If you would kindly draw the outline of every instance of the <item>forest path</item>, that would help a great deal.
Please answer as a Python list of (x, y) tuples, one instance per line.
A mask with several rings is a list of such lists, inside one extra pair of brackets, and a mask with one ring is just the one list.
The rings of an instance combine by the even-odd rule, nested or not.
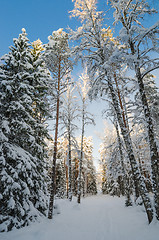
[(0, 240), (158, 240), (159, 232), (159, 223), (154, 222), (150, 225), (148, 225), (145, 212), (143, 212), (142, 207), (130, 207), (126, 208), (124, 205), (124, 197), (120, 198), (100, 195), (96, 196), (88, 197), (83, 199), (80, 205), (76, 203), (76, 199), (75, 197), (71, 203), (67, 200), (57, 200), (58, 207), (61, 214), (55, 214), (53, 220), (44, 219), (41, 223), (32, 224), (32, 226), (28, 227), (18, 230), (14, 230), (11, 232), (0, 235)]

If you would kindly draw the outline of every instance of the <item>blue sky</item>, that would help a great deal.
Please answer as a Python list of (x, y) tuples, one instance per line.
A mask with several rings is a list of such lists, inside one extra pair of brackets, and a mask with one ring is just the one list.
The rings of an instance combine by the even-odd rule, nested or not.
[[(64, 28), (64, 30), (69, 26), (74, 29), (78, 23), (74, 18), (70, 19), (68, 12), (73, 9), (73, 5), (72, 0), (22, 0), (0, 0), (0, 57), (4, 54), (9, 52), (9, 48), (13, 43), (13, 38), (17, 38), (22, 28), (25, 28), (27, 32), (29, 40), (32, 42), (39, 38), (43, 43), (47, 43), (47, 37), (53, 33), (51, 32), (60, 28)], [(101, 112), (105, 105), (105, 103), (95, 102), (91, 104), (89, 108), (96, 116), (97, 123), (96, 127), (89, 126), (87, 132), (87, 136), (91, 134), (94, 138), (94, 147), (95, 157), (98, 158), (98, 149), (100, 141), (95, 132), (102, 132), (102, 128), (104, 127), (103, 121), (101, 116)], [(147, 25), (151, 25), (155, 21), (159, 20), (159, 14), (158, 14), (152, 18), (147, 18)], [(104, 10), (106, 7), (107, 0), (98, 0), (100, 9)], [(112, 11), (107, 13), (108, 20), (107, 24), (110, 25), (113, 21)], [(151, 4), (159, 10), (159, 0), (152, 0)], [(81, 73), (79, 67), (77, 71)], [(78, 75), (76, 72), (76, 76)]]
[[(73, 18), (69, 19), (69, 13), (67, 13), (73, 9), (73, 4), (72, 0), (27, 0), (0, 0), (0, 56), (1, 56), (9, 51), (9, 46), (13, 45), (13, 38), (17, 38), (22, 28), (25, 28), (28, 34), (28, 38), (32, 41), (36, 40), (36, 39), (40, 38), (43, 43), (47, 43), (47, 37), (54, 31), (60, 28), (66, 29), (69, 25), (72, 29), (79, 23)], [(105, 10), (106, 6), (107, 0), (98, 0), (98, 5), (100, 9)], [(147, 24), (150, 24), (155, 21), (159, 20), (159, 13), (151, 19), (148, 19)], [(159, 10), (159, 0), (150, 0), (152, 5)], [(112, 11), (107, 13), (108, 18), (111, 18), (107, 22), (109, 26), (113, 21), (112, 15)]]
[(0, 29), (1, 33), (0, 42), (0, 56), (8, 52), (8, 47), (13, 44), (12, 39), (18, 36), (22, 28), (25, 28), (28, 34), (28, 38), (32, 41), (36, 40), (36, 39), (40, 38), (42, 42), (47, 43), (47, 36), (51, 35), (52, 31), (62, 28), (66, 29), (68, 25), (73, 27), (74, 21), (69, 18), (69, 11), (73, 9), (73, 4), (71, 0), (26, 0), (0, 0)]
[[(32, 42), (39, 38), (44, 43), (48, 43), (48, 36), (52, 34), (52, 32), (60, 28), (64, 28), (64, 30), (68, 27), (75, 28), (78, 23), (74, 18), (69, 18), (69, 11), (73, 10), (73, 5), (72, 0), (24, 0), (0, 0), (0, 32), (1, 30), (0, 39), (0, 57), (4, 54), (9, 53), (9, 46), (13, 45), (13, 38), (17, 38), (22, 28), (25, 28), (28, 35), (29, 40)], [(88, 126), (86, 133), (87, 137), (88, 136), (92, 135), (94, 140), (94, 152), (95, 158), (99, 158), (98, 151), (99, 145), (101, 141), (96, 135), (96, 132), (101, 132), (104, 126), (103, 121), (101, 118), (101, 113), (102, 109), (101, 106), (101, 102), (95, 102), (89, 106), (89, 111), (94, 113), (97, 124), (96, 126)], [(100, 0), (100, 6), (104, 9), (106, 6), (106, 0)], [(76, 72), (76, 77), (83, 71), (78, 68)]]

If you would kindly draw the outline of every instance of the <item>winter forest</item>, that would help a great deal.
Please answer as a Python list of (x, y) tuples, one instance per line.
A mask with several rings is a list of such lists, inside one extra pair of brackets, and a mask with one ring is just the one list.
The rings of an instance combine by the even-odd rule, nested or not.
[[(70, 18), (76, 19), (79, 25), (72, 29), (72, 27), (55, 29), (48, 37), (48, 42), (44, 43), (39, 39), (29, 41), (29, 29), (22, 28), (21, 33), (13, 38), (12, 45), (7, 53), (1, 57), (0, 62), (0, 239), (5, 240), (37, 240), (65, 239), (116, 240), (157, 240), (159, 235), (159, 88), (159, 20), (151, 25), (149, 19), (159, 14), (150, 0), (105, 0), (105, 9), (99, 9), (99, 0), (72, 0), (74, 8), (69, 13)], [(95, 142), (92, 135), (87, 134), (88, 127), (93, 130), (96, 124), (94, 115), (97, 111), (107, 123), (100, 138), (101, 142), (98, 150), (100, 158), (96, 164), (93, 151)], [(89, 106), (99, 100), (104, 108), (95, 109), (91, 112)], [(107, 17), (109, 10), (112, 15), (113, 21), (111, 27), (107, 23)], [(73, 76), (77, 68), (82, 69), (78, 77)]]

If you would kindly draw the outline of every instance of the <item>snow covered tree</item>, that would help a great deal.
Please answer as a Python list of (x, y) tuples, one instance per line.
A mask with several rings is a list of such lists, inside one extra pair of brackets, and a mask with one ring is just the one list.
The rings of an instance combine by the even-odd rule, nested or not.
[(40, 126), (38, 122), (34, 117), (35, 110), (33, 107), (35, 88), (32, 84), (33, 80), (33, 72), (32, 57), (30, 47), (25, 29), (22, 29), (22, 33), (18, 37), (13, 39), (15, 45), (10, 48), (10, 52), (2, 57), (2, 63), (0, 67), (0, 150), (0, 180), (1, 184), (0, 203), (0, 231), (8, 231), (14, 228), (20, 228), (27, 225), (31, 222), (46, 214), (47, 206), (47, 195), (46, 172), (45, 170), (46, 166), (44, 159), (44, 147), (41, 143), (43, 142), (43, 135), (37, 138), (36, 130)]
[(55, 196), (56, 186), (56, 169), (57, 147), (58, 131), (59, 123), (59, 112), (60, 100), (60, 96), (65, 90), (65, 88), (68, 83), (68, 81), (63, 78), (67, 78), (70, 71), (72, 67), (72, 63), (69, 59), (70, 55), (70, 49), (68, 45), (68, 34), (61, 29), (60, 29), (56, 31), (53, 31), (52, 35), (48, 37), (49, 41), (45, 46), (45, 51), (44, 56), (45, 62), (52, 75), (52, 80), (53, 78), (52, 84), (55, 90), (56, 106), (56, 116), (54, 144), (54, 150), (52, 168), (52, 181), (50, 195), (49, 209), (48, 216), (49, 219), (52, 219), (53, 214), (54, 194)]
[(93, 154), (92, 156), (93, 150), (93, 146), (92, 137), (84, 137), (84, 144), (83, 148), (84, 156), (84, 161), (83, 159), (84, 164), (85, 172), (84, 170), (85, 180), (85, 188), (83, 192), (85, 193), (94, 195), (97, 194), (96, 174), (96, 170), (93, 161)]
[(116, 88), (114, 88), (114, 71), (112, 72), (112, 68), (116, 70), (121, 69), (122, 62), (118, 61), (119, 55), (113, 55), (114, 51), (124, 47), (113, 38), (109, 28), (103, 28), (103, 20), (102, 13), (97, 11), (96, 2), (95, 0), (90, 1), (86, 0), (75, 0), (74, 8), (71, 14), (75, 17), (79, 17), (81, 21), (82, 26), (78, 28), (74, 33), (72, 30), (72, 39), (79, 40), (79, 45), (75, 49), (75, 53), (77, 53), (77, 57), (82, 59), (86, 63), (92, 84), (92, 95), (96, 96), (102, 92), (103, 94), (109, 92), (111, 97), (112, 102), (117, 118), (121, 131), (122, 135), (129, 159), (132, 171), (134, 183), (137, 192), (138, 190), (143, 200), (149, 223), (153, 218), (153, 213), (151, 204), (146, 187), (144, 183), (138, 167), (136, 159), (133, 150), (132, 142), (130, 136), (129, 129), (125, 127), (122, 113), (123, 111), (120, 106), (116, 91)]
[[(103, 186), (104, 187), (106, 188), (102, 190), (112, 195), (116, 195), (118, 196), (120, 195), (120, 191), (118, 182), (118, 178), (121, 174), (121, 166), (119, 157), (116, 155), (118, 155), (118, 151), (116, 145), (116, 138), (115, 129), (105, 129), (104, 133), (103, 144), (102, 143), (99, 150), (101, 157), (101, 161), (103, 166), (103, 170), (104, 170), (103, 174), (106, 174), (105, 176), (103, 175), (104, 179)], [(105, 180), (106, 182), (106, 186), (104, 186), (105, 184)]]
[(127, 155), (125, 151), (124, 150), (124, 145), (120, 135), (118, 127), (114, 124), (114, 128), (110, 127), (107, 123), (105, 130), (104, 131), (104, 136), (102, 140), (102, 143), (99, 150), (101, 159), (100, 163), (102, 167), (103, 170), (102, 175), (102, 191), (104, 194), (108, 194), (120, 196), (121, 195), (126, 196), (126, 200), (125, 202), (127, 206), (132, 204), (130, 200), (130, 193), (133, 193), (132, 185), (131, 183), (131, 188), (129, 183), (133, 181), (132, 180), (130, 176), (130, 165), (127, 160)]
[[(85, 196), (86, 194), (90, 194), (94, 195), (97, 193), (96, 174), (96, 170), (93, 163), (93, 156), (92, 154), (93, 150), (93, 146), (92, 137), (90, 136), (88, 137), (84, 136), (83, 139), (83, 156), (82, 160), (81, 179), (81, 195)], [(78, 148), (79, 149), (76, 155), (77, 165), (77, 167), (75, 163), (76, 170), (75, 175), (77, 172), (76, 179), (77, 180), (78, 180), (79, 174), (79, 169), (81, 158), (80, 160), (81, 153), (80, 148), (81, 150), (81, 136), (76, 138), (77, 142)], [(77, 189), (75, 192), (77, 192), (77, 201), (78, 199), (78, 184), (76, 185)]]
[(126, 49), (120, 49), (119, 53), (122, 58), (131, 69), (134, 70), (142, 105), (146, 123), (148, 136), (149, 140), (149, 144), (151, 155), (152, 180), (153, 184), (154, 198), (156, 216), (159, 221), (159, 156), (155, 136), (153, 122), (145, 91), (144, 78), (154, 70), (159, 68), (159, 60), (158, 55), (156, 56), (151, 55), (152, 52), (158, 52), (158, 46), (159, 24), (158, 22), (152, 26), (148, 28), (143, 26), (144, 22), (143, 20), (146, 14), (154, 14), (156, 11), (150, 8), (148, 4), (145, 0), (141, 0), (121, 1), (112, 0), (110, 1), (115, 10), (114, 14), (115, 18), (115, 23), (119, 22), (123, 25), (119, 35), (119, 39), (121, 43), (125, 45)]
[[(57, 154), (56, 173), (56, 191), (55, 193), (57, 198), (62, 198), (66, 197), (67, 193), (66, 191), (67, 183), (67, 163), (67, 149), (68, 141), (66, 138), (62, 137), (60, 138), (58, 138), (57, 147)], [(46, 143), (48, 144), (49, 162), (48, 174), (51, 178), (52, 170), (51, 172), (52, 166), (52, 159), (54, 147), (54, 142), (52, 139), (50, 142), (50, 140)], [(50, 191), (50, 187), (49, 185), (49, 189)]]
[(32, 57), (33, 73), (32, 71), (33, 78), (32, 85), (35, 89), (34, 94), (34, 110), (35, 116), (34, 118), (38, 119), (39, 124), (40, 123), (44, 123), (50, 116), (51, 118), (51, 114), (49, 114), (50, 109), (48, 108), (50, 107), (49, 102), (49, 97), (53, 94), (50, 90), (51, 86), (51, 78), (50, 73), (46, 67), (45, 63), (42, 57), (42, 52), (45, 50), (43, 46), (41, 41), (38, 39), (32, 43), (32, 47), (31, 52)]
[(151, 74), (147, 74), (149, 75), (145, 76), (143, 80), (145, 88), (145, 93), (147, 98), (148, 104), (150, 109), (153, 122), (154, 128), (155, 137), (158, 139), (159, 139), (159, 90), (156, 85), (155, 82), (155, 76)]
[(72, 156), (71, 158), (72, 152), (72, 146), (74, 137), (74, 133), (76, 129), (77, 131), (77, 126), (75, 123), (75, 119), (77, 122), (77, 120), (79, 116), (78, 111), (78, 107), (76, 103), (76, 95), (75, 97), (74, 92), (75, 88), (71, 85), (73, 84), (68, 84), (66, 90), (65, 94), (63, 94), (62, 99), (63, 104), (62, 109), (61, 117), (63, 128), (65, 129), (64, 131), (64, 135), (65, 137), (68, 141), (68, 170), (69, 180), (68, 197), (71, 202), (72, 198)]
[(81, 75), (80, 77), (81, 83), (80, 81), (78, 85), (79, 87), (79, 92), (82, 102), (81, 112), (82, 124), (81, 140), (80, 155), (79, 169), (78, 178), (78, 193), (77, 202), (80, 203), (81, 199), (81, 179), (82, 171), (83, 153), (83, 145), (85, 130), (86, 125), (89, 124), (95, 124), (92, 114), (91, 114), (87, 111), (88, 99), (88, 93), (90, 88), (89, 83), (89, 78), (86, 70), (86, 72)]

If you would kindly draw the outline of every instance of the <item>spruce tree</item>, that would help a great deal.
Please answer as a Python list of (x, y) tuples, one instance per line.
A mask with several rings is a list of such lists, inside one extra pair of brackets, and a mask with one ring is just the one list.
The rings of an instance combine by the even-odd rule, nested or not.
[(31, 55), (32, 55), (31, 63), (33, 66), (33, 73), (32, 71), (33, 78), (32, 85), (35, 89), (34, 94), (34, 115), (40, 124), (41, 123), (45, 122), (50, 116), (51, 118), (51, 114), (49, 114), (50, 108), (48, 95), (52, 95), (52, 92), (50, 91), (51, 85), (51, 78), (50, 73), (48, 70), (42, 57), (42, 53), (44, 50), (44, 48), (41, 41), (38, 39), (32, 43)]
[(47, 187), (45, 181), (45, 173), (44, 150), (43, 146), (41, 146), (41, 141), (37, 141), (36, 132), (38, 125), (37, 120), (34, 116), (35, 111), (33, 107), (34, 103), (34, 95), (35, 89), (33, 85), (33, 68), (30, 47), (25, 29), (22, 29), (22, 32), (18, 38), (13, 38), (14, 44), (10, 49), (9, 53), (2, 57), (3, 64), (0, 67), (0, 143), (0, 180), (1, 184), (0, 201), (0, 231), (8, 231), (14, 228), (20, 228), (29, 224), (29, 223), (46, 214), (47, 206)]

